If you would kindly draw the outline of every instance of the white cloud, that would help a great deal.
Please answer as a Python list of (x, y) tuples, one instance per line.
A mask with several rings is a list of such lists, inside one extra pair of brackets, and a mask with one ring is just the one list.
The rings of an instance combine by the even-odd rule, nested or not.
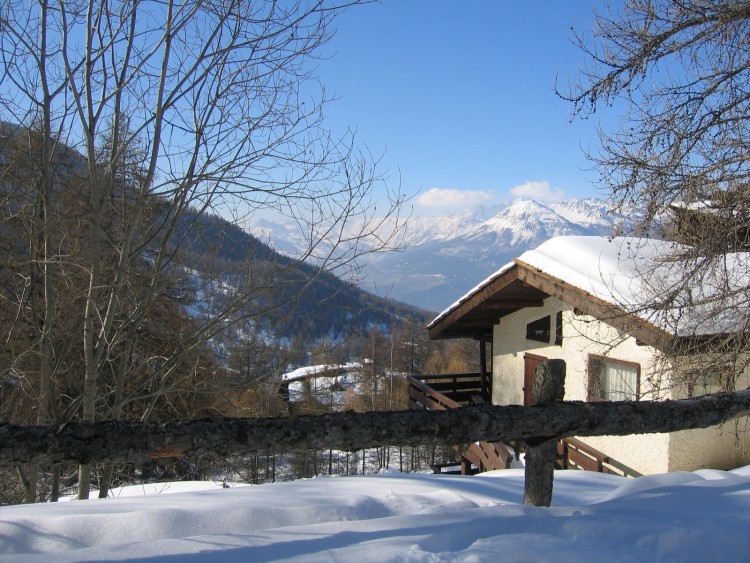
[(417, 197), (416, 204), (427, 207), (448, 207), (452, 208), (473, 207), (492, 200), (492, 196), (489, 192), (476, 190), (445, 189), (441, 188), (431, 188)]
[(562, 200), (564, 197), (564, 192), (558, 188), (552, 188), (547, 181), (535, 182), (531, 181), (514, 187), (510, 190), (513, 195), (517, 197), (540, 200), (546, 202), (553, 202)]

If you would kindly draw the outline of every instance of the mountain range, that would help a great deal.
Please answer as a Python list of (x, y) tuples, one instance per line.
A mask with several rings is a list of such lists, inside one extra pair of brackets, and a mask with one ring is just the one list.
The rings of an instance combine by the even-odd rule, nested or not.
[[(604, 200), (588, 198), (549, 203), (520, 199), (504, 205), (479, 207), (469, 212), (444, 216), (424, 216), (411, 218), (403, 234), (406, 249), (400, 252), (375, 254), (363, 269), (360, 287), (430, 311), (441, 311), (467, 292), (479, 282), (524, 251), (537, 246), (549, 238), (568, 235), (610, 235), (620, 226), (634, 222), (632, 216), (614, 212)], [(294, 253), (297, 248), (297, 238), (292, 224), (268, 219), (255, 223), (250, 232), (270, 242), (281, 252)]]

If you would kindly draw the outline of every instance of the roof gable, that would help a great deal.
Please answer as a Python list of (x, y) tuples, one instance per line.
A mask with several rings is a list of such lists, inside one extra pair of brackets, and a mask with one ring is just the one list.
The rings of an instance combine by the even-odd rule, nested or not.
[(510, 263), (477, 286), (440, 315), (427, 326), (431, 339), (470, 337), (478, 339), (486, 339), (491, 337), (493, 327), (501, 317), (525, 307), (541, 307), (544, 299), (550, 296), (543, 291), (519, 279), (519, 269), (514, 263)]

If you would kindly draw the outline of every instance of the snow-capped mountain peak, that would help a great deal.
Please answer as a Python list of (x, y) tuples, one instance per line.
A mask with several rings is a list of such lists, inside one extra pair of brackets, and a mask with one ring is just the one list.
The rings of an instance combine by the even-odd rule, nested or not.
[(514, 245), (529, 244), (563, 234), (567, 234), (575, 229), (574, 225), (542, 203), (532, 200), (518, 200), (489, 219), (477, 225), (466, 235), (468, 239), (475, 240), (479, 238), (495, 237), (504, 243)]
[(486, 207), (460, 216), (420, 218), (411, 225), (410, 241), (419, 241), (404, 252), (396, 255), (384, 255), (376, 259), (365, 271), (366, 280), (375, 287), (388, 287), (393, 298), (433, 310), (441, 310), (482, 279), (525, 251), (535, 247), (556, 236), (575, 235), (609, 235), (624, 218), (612, 212), (604, 201), (592, 197), (547, 204), (535, 200), (521, 199), (493, 208)]

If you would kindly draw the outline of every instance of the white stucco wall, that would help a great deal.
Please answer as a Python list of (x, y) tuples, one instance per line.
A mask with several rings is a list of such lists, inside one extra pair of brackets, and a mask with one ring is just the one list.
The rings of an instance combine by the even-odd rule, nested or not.
[[(542, 307), (524, 309), (502, 318), (494, 328), (493, 341), (493, 404), (523, 404), (524, 355), (528, 353), (566, 361), (566, 400), (588, 400), (588, 356), (592, 354), (641, 364), (640, 395), (644, 400), (673, 398), (667, 383), (661, 375), (665, 372), (662, 365), (656, 365), (654, 348), (637, 344), (636, 340), (589, 316), (576, 314), (564, 303), (554, 298), (547, 298)], [(703, 467), (725, 468), (740, 465), (741, 451), (735, 447), (727, 429), (712, 428), (667, 434), (591, 437), (583, 438), (586, 443), (640, 473), (648, 474), (679, 470), (691, 470)], [(526, 339), (526, 324), (547, 315), (551, 315), (551, 334), (554, 342), (556, 313), (563, 310), (563, 345), (547, 344)], [(750, 435), (743, 438), (746, 443), (745, 451), (750, 451)], [(749, 426), (746, 418), (739, 423)]]
[[(729, 469), (750, 464), (750, 417), (742, 417), (721, 425), (702, 429), (682, 431), (670, 434), (670, 471), (692, 470), (704, 468)], [(750, 388), (750, 368), (746, 368), (742, 376), (736, 382), (736, 390)]]

